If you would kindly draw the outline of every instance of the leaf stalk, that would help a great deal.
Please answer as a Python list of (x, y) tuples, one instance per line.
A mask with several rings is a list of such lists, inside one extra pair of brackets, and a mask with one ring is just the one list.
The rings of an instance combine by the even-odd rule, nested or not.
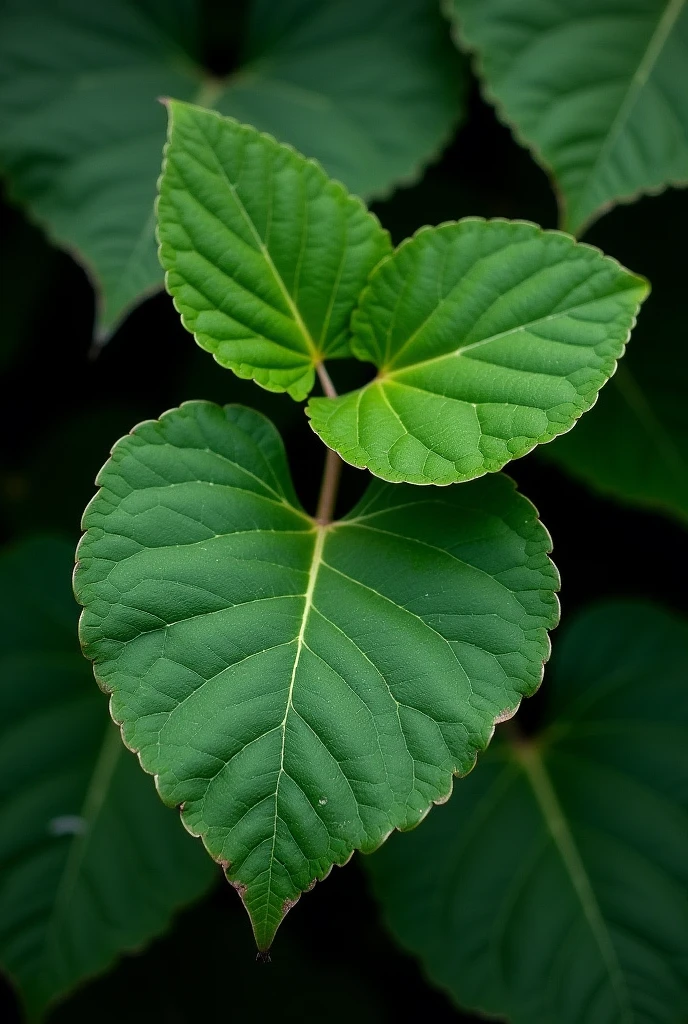
[[(327, 448), (326, 456), (316, 513), (316, 522), (321, 526), (326, 526), (332, 523), (340, 481), (343, 463), (339, 455), (334, 450)], [(321, 361), (315, 367), (324, 393), (329, 399), (337, 398), (338, 394), (324, 365)]]

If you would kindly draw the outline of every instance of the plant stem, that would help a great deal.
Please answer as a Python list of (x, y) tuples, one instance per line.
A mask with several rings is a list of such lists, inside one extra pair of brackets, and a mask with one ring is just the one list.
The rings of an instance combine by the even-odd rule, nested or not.
[(316, 371), (325, 395), (327, 398), (337, 398), (338, 395), (323, 363), (319, 362), (316, 366)]
[[(321, 486), (316, 513), (316, 521), (321, 526), (327, 526), (333, 518), (343, 463), (339, 455), (328, 447), (325, 461)], [(324, 392), (327, 397), (332, 399), (338, 397), (336, 390), (322, 362), (315, 367)]]
[(335, 451), (328, 448), (325, 463), (321, 487), (316, 514), (316, 521), (323, 526), (328, 525), (332, 520), (341, 474), (342, 460)]

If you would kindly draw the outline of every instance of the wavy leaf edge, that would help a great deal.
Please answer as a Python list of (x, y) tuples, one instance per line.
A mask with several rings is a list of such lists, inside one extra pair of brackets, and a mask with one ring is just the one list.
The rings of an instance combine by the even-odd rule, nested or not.
[[(365, 849), (355, 846), (344, 860), (333, 861), (322, 876), (314, 878), (309, 886), (283, 905), (282, 924), (287, 914), (299, 901), (303, 894), (311, 891), (319, 881), (326, 881), (334, 867), (345, 867), (357, 852), (368, 856), (380, 849), (394, 832), (414, 831), (423, 822), (434, 806), (441, 806), (448, 802), (453, 794), (455, 781), (467, 777), (477, 765), (479, 756), (489, 748), (497, 725), (510, 720), (517, 714), (524, 698), (533, 696), (540, 688), (552, 650), (551, 632), (560, 624), (561, 604), (559, 597), (561, 577), (551, 555), (553, 548), (551, 534), (541, 519), (534, 503), (518, 489), (517, 482), (505, 472), (497, 474), (508, 483), (511, 493), (516, 494), (530, 512), (545, 541), (544, 552), (547, 563), (553, 574), (554, 586), (550, 594), (552, 601), (552, 620), (545, 628), (545, 646), (536, 682), (519, 699), (514, 707), (505, 708), (496, 715), (484, 746), (475, 748), (471, 765), (466, 772), (454, 771), (449, 778), (447, 791), (427, 805), (416, 821), (407, 827), (395, 826), (389, 829), (375, 845)], [(220, 866), (226, 879), (239, 896), (248, 914), (258, 948), (258, 956), (268, 956), (277, 928), (267, 944), (259, 942), (255, 923), (244, 898), (247, 887), (243, 882), (230, 878), (231, 862), (212, 854), (203, 834), (194, 830), (184, 819), (184, 803), (167, 803), (159, 792), (159, 773), (149, 771), (143, 764), (141, 750), (127, 743), (124, 734), (125, 724), (115, 716), (112, 708), (114, 692), (99, 675), (96, 661), (84, 652), (83, 626), (87, 610), (83, 605), (75, 585), (76, 575), (80, 567), (79, 554), (88, 532), (84, 526), (85, 518), (101, 493), (101, 475), (110, 462), (109, 458), (96, 476), (98, 489), (85, 508), (82, 518), (82, 535), (77, 545), (72, 581), (75, 598), (82, 607), (79, 617), (79, 640), (84, 657), (91, 663), (95, 680), (102, 692), (108, 696), (109, 715), (119, 731), (122, 744), (136, 756), (142, 771), (153, 777), (157, 795), (165, 805), (178, 810), (183, 827), (193, 838), (200, 839), (206, 853)], [(219, 404), (202, 400), (188, 400), (163, 412), (159, 417), (143, 419), (113, 445), (109, 455), (114, 454), (120, 444), (142, 427), (159, 423), (182, 409), (203, 405), (213, 405), (220, 409), (247, 409), (275, 431), (280, 440), (291, 483), (291, 470), (281, 435), (270, 419), (259, 411), (238, 403)], [(360, 500), (341, 518), (324, 525), (304, 510), (298, 499), (293, 508), (312, 524), (312, 529), (325, 536), (328, 530), (346, 522), (359, 505)], [(309, 571), (309, 585), (313, 576), (313, 564)]]
[[(495, 224), (528, 227), (534, 229), (538, 237), (557, 236), (564, 238), (576, 248), (590, 251), (606, 262), (614, 265), (617, 270), (632, 277), (645, 288), (639, 301), (638, 308), (630, 320), (620, 357), (615, 360), (613, 369), (588, 406), (579, 413), (568, 427), (544, 441), (535, 441), (527, 451), (509, 459), (497, 470), (484, 469), (469, 479), (477, 479), (492, 472), (503, 472), (503, 467), (516, 458), (521, 458), (543, 445), (551, 442), (571, 431), (583, 415), (593, 409), (599, 398), (601, 390), (614, 376), (636, 325), (642, 304), (650, 295), (652, 286), (649, 280), (642, 275), (630, 270), (614, 257), (607, 254), (599, 247), (587, 242), (582, 242), (573, 234), (561, 228), (544, 228), (535, 222), (522, 218), (514, 219), (502, 217), (489, 218), (478, 216), (469, 216), (454, 220), (445, 220), (436, 225), (422, 225), (411, 235), (401, 241), (390, 254), (382, 258), (369, 275), (368, 282), (360, 294), (358, 305), (351, 316), (353, 325), (364, 298), (373, 290), (374, 284), (373, 278), (382, 268), (418, 238), (429, 232), (465, 224)], [(443, 487), (471, 481), (461, 480), (442, 482), (425, 478), (411, 480), (404, 476), (381, 476), (373, 474), (389, 483), (411, 483), (416, 486), (436, 486)], [(376, 365), (370, 355), (357, 348), (357, 341), (355, 333), (352, 337), (352, 353), (361, 361)], [(343, 398), (361, 391), (384, 379), (379, 373), (375, 378), (353, 392), (345, 392), (337, 397)], [(311, 427), (324, 444), (329, 444), (313, 425), (309, 400), (305, 410)], [(359, 469), (369, 469), (368, 462), (363, 460), (349, 463)], [(446, 0), (450, 5), (454, 0)], [(315, 401), (323, 401), (317, 396)]]
[[(169, 97), (160, 97), (159, 101), (168, 111), (167, 135), (164, 146), (161, 170), (156, 183), (156, 193), (154, 205), (155, 235), (159, 263), (164, 270), (164, 281), (157, 290), (164, 289), (170, 297), (184, 327), (202, 350), (208, 352), (223, 369), (228, 369), (241, 379), (251, 380), (264, 390), (281, 394), (287, 393), (296, 401), (305, 401), (314, 387), (316, 368), (326, 360), (322, 353), (311, 352), (313, 359), (309, 370), (297, 383), (289, 387), (274, 384), (267, 380), (257, 379), (256, 370), (244, 364), (236, 363), (230, 367), (219, 360), (217, 354), (204, 345), (189, 323), (169, 285), (170, 270), (164, 269), (163, 254), (168, 244), (161, 240), (159, 210), (162, 182), (166, 172), (174, 127), (174, 109), (197, 110), (212, 116), (221, 122), (228, 122), (244, 134), (262, 139), (314, 169), (322, 178), (324, 187), (330, 189), (339, 201), (357, 206), (358, 210), (372, 220), (383, 236), (391, 243), (390, 235), (377, 216), (360, 196), (350, 192), (342, 182), (335, 178), (330, 177), (320, 162), (315, 158), (306, 156), (289, 143), (280, 141), (274, 136), (211, 108)], [(369, 276), (394, 252), (393, 250), (371, 269)], [(308, 336), (309, 348), (313, 340)], [(305, 380), (304, 386), (296, 386)]]

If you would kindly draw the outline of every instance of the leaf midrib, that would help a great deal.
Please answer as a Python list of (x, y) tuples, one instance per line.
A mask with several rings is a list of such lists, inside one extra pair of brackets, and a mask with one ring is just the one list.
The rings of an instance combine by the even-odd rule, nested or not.
[(284, 281), (272, 259), (271, 255), (249, 213), (239, 197), (236, 187), (230, 180), (228, 174), (219, 159), (211, 142), (205, 133), (202, 123), (198, 124), (199, 130), (203, 136), (207, 147), (218, 170), (220, 178), (225, 182), (240, 213), (248, 227), (261, 255), (269, 269), (306, 344), (308, 352), (314, 363), (319, 361), (321, 356), (313, 339)]
[(320, 567), (323, 563), (322, 554), (328, 526), (315, 526), (314, 548), (308, 572), (308, 582), (304, 600), (304, 605), (299, 632), (296, 638), (296, 649), (287, 698), (284, 716), (280, 726), (281, 737), (280, 763), (275, 790), (275, 810), (273, 822), (273, 831), (268, 873), (268, 883), (263, 920), (263, 929), (269, 937), (269, 942), (265, 942), (256, 934), (259, 950), (269, 947), (272, 937), (272, 930), (269, 924), (269, 915), (272, 908), (272, 877), (277, 839), (279, 812), (279, 792), (281, 780), (285, 773), (284, 765), (287, 723), (290, 710), (294, 710), (293, 705), (293, 692), (302, 650), (305, 646), (305, 633), (312, 609), (315, 587)]
[(601, 910), (591, 881), (541, 754), (534, 743), (517, 740), (510, 744), (511, 755), (522, 770), (531, 788), (554, 845), (558, 852), (604, 963), (621, 1015), (620, 1024), (634, 1024), (636, 1018), (632, 1006), (628, 989), (615, 948)]
[[(466, 352), (483, 346), (503, 338), (570, 315), (586, 308), (598, 301), (606, 300), (610, 295), (603, 295), (536, 319), (471, 343), (433, 357), (415, 362), (403, 367), (386, 371), (382, 370), (373, 383), (384, 383), (385, 379), (392, 379), (406, 372), (412, 372), (420, 368), (445, 360), (462, 356)], [(550, 376), (558, 377), (564, 375), (558, 374), (554, 374)], [(439, 303), (433, 312), (439, 308)], [(632, 290), (629, 286), (628, 291)]]

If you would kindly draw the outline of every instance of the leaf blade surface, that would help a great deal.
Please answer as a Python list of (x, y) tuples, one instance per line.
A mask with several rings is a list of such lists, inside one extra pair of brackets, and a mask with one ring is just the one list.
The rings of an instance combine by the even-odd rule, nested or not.
[(547, 556), (550, 541), (530, 506), (502, 476), (440, 494), (374, 484), (350, 517), (323, 529), (302, 511), (291, 490), (284, 452), (274, 428), (257, 413), (238, 407), (188, 403), (120, 440), (99, 479), (101, 489), (86, 513), (75, 586), (84, 610), (80, 636), (102, 686), (112, 691), (112, 712), (167, 804), (183, 803), (184, 822), (223, 866), (248, 908), (259, 947), (268, 947), (281, 920), (300, 894), (358, 849), (375, 849), (394, 828), (410, 828), (451, 791), (452, 774), (466, 774), (491, 736), (494, 719), (537, 687), (548, 650), (547, 631), (557, 620), (557, 575)]
[(317, 165), (255, 130), (200, 108), (170, 101), (170, 131), (157, 209), (161, 261), (166, 271), (166, 283), (185, 324), (201, 346), (211, 352), (216, 360), (242, 377), (250, 377), (269, 390), (286, 391), (297, 401), (307, 396), (314, 383), (314, 366), (324, 358), (348, 354), (350, 314), (373, 266), (392, 249), (387, 234), (360, 201), (348, 195), (342, 186), (330, 180)]
[(582, 246), (563, 233), (544, 231), (527, 222), (469, 219), (421, 230), (375, 269), (352, 320), (354, 355), (376, 364), (380, 374), (370, 385), (335, 400), (311, 399), (307, 408), (314, 431), (347, 461), (392, 482), (444, 484), (463, 481), (500, 469), (510, 460), (570, 429), (578, 417), (594, 403), (599, 390), (615, 369), (648, 285), (590, 246)]

